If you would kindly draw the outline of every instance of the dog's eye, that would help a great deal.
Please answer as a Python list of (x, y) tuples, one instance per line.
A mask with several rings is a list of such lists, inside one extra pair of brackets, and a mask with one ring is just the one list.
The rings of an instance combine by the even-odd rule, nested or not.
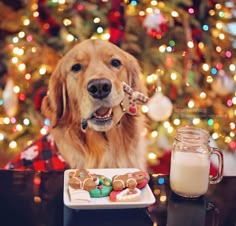
[(112, 66), (117, 68), (121, 66), (122, 65), (120, 60), (118, 59), (112, 59), (110, 63), (111, 65)]
[(73, 72), (77, 72), (81, 70), (82, 70), (82, 65), (78, 63), (74, 64), (71, 68), (71, 69)]

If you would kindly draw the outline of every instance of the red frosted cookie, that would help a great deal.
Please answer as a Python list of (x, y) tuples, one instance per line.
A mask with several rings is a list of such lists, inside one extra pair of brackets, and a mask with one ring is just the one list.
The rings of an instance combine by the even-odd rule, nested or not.
[(110, 193), (110, 197), (109, 195), (111, 201), (114, 202), (131, 202), (140, 201), (141, 199), (141, 190), (137, 188), (135, 188), (132, 190), (131, 190), (127, 188), (121, 191), (114, 191), (114, 190)]
[(144, 188), (148, 183), (150, 179), (150, 177), (148, 173), (143, 171), (136, 171), (138, 172), (134, 172), (133, 175), (136, 178), (137, 182), (138, 182), (136, 187), (140, 189)]

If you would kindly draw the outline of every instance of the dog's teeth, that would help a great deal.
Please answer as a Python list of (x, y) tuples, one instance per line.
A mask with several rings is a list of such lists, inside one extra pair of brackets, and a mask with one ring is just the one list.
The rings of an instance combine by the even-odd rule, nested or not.
[[(111, 108), (107, 111), (105, 113), (104, 109), (106, 108), (102, 108), (100, 109), (94, 113), (94, 116), (99, 119), (104, 119), (110, 117), (112, 112), (112, 108)], [(102, 114), (103, 113), (105, 114)]]

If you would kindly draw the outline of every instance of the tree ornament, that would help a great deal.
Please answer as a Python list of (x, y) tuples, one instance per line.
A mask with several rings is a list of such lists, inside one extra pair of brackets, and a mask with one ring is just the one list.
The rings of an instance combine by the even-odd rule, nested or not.
[(221, 96), (225, 96), (233, 92), (233, 91), (235, 87), (233, 79), (228, 75), (226, 73), (224, 70), (220, 70), (217, 75), (214, 79), (213, 83), (212, 84), (212, 90), (216, 93)]
[(167, 119), (171, 116), (173, 108), (173, 104), (172, 103), (168, 97), (163, 95), (161, 92), (157, 92), (151, 97), (147, 105), (148, 107), (148, 113), (147, 113), (150, 118), (155, 121), (163, 121)]
[(41, 87), (38, 89), (37, 90), (34, 96), (34, 104), (35, 108), (37, 111), (41, 111), (41, 106), (43, 98), (46, 96), (47, 92), (47, 87)]
[(7, 116), (10, 117), (12, 117), (16, 115), (18, 108), (18, 97), (16, 93), (14, 91), (14, 83), (12, 79), (8, 79), (7, 83), (6, 84), (5, 88), (3, 92), (3, 106)]
[(112, 3), (111, 9), (109, 13), (109, 23), (110, 27), (109, 30), (110, 36), (109, 41), (116, 45), (120, 46), (123, 40), (124, 36), (125, 22), (124, 9), (124, 5), (122, 0), (113, 0)]
[(159, 10), (155, 10), (154, 13), (147, 15), (143, 22), (143, 26), (145, 29), (148, 35), (149, 35), (152, 37), (160, 38), (166, 34), (168, 29), (168, 26), (166, 18), (163, 16)]

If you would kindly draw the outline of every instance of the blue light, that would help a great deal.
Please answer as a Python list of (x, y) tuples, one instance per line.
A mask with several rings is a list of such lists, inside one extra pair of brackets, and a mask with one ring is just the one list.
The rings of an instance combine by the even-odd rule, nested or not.
[(161, 185), (165, 183), (165, 179), (162, 177), (161, 176), (158, 180), (158, 184), (159, 184)]
[(214, 75), (218, 74), (217, 73), (217, 69), (213, 67), (211, 70), (211, 73)]
[(0, 105), (3, 105), (3, 101), (4, 100), (0, 99)]
[(132, 0), (131, 3), (131, 5), (136, 6), (137, 5), (137, 1), (136, 0)]
[(204, 24), (202, 28), (203, 28), (204, 31), (208, 31), (209, 30), (209, 26), (205, 24)]
[(44, 125), (49, 126), (50, 126), (50, 120), (49, 119), (45, 119), (44, 121)]

